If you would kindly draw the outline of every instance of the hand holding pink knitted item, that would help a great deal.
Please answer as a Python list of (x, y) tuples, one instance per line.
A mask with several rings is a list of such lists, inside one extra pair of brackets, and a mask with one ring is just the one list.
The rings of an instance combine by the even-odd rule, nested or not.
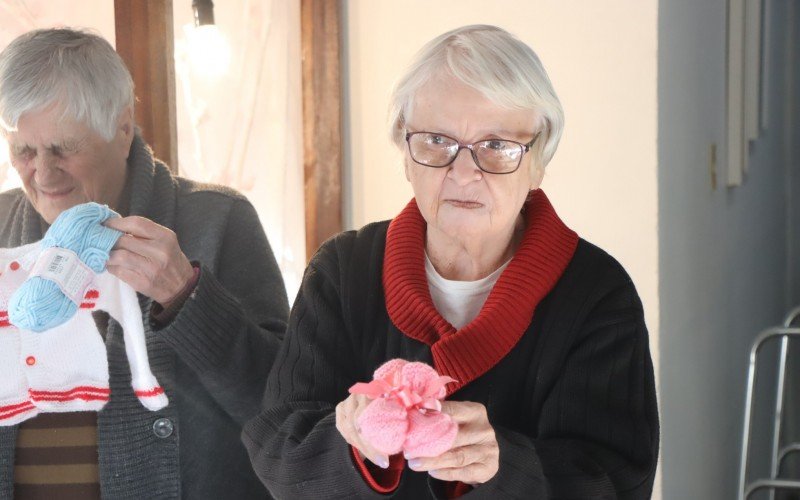
[(445, 385), (456, 380), (446, 376), (441, 376), (431, 367), (424, 363), (394, 359), (385, 363), (375, 371), (373, 381), (369, 383), (356, 383), (348, 391), (353, 394), (363, 394), (373, 400), (357, 419), (362, 435), (377, 451), (390, 456), (404, 451), (406, 458), (435, 457), (451, 448), (459, 427), (448, 415), (441, 412), (441, 402), (446, 394)]

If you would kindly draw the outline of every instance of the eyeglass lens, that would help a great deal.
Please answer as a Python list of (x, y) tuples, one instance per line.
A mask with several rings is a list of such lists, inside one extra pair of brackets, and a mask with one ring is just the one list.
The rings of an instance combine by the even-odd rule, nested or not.
[[(493, 173), (505, 173), (517, 169), (524, 151), (524, 146), (513, 141), (491, 139), (477, 142), (471, 145), (471, 151), (473, 158), (481, 169)], [(453, 162), (459, 151), (459, 143), (453, 139), (446, 136), (430, 133), (412, 133), (408, 137), (409, 149), (413, 160), (421, 164), (432, 167), (444, 167)]]

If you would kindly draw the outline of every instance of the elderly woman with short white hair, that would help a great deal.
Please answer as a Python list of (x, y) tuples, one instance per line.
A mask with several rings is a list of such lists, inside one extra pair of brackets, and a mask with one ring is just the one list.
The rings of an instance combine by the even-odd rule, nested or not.
[[(254, 208), (245, 197), (229, 188), (197, 183), (174, 175), (153, 153), (135, 128), (133, 81), (121, 58), (104, 38), (86, 31), (62, 28), (34, 30), (17, 37), (0, 54), (0, 134), (9, 142), (11, 162), (25, 187), (0, 193), (0, 247), (14, 247), (40, 240), (51, 223), (65, 210), (89, 200), (107, 205), (123, 216), (106, 223), (123, 233), (108, 260), (107, 270), (140, 293), (148, 353), (154, 374), (167, 392), (171, 404), (154, 414), (142, 408), (130, 386), (131, 377), (120, 323), (101, 314), (94, 317), (106, 345), (112, 398), (100, 413), (90, 412), (42, 414), (15, 427), (0, 427), (0, 498), (122, 498), (263, 499), (268, 493), (253, 472), (239, 435), (244, 422), (258, 413), (266, 379), (286, 325), (288, 302), (280, 272)], [(82, 395), (60, 389), (49, 396), (66, 402)], [(0, 415), (11, 410), (0, 400)]]
[[(276, 498), (377, 498), (387, 494), (402, 498), (612, 498), (643, 499), (651, 497), (659, 444), (657, 409), (653, 373), (642, 306), (633, 284), (621, 265), (602, 250), (584, 240), (562, 222), (540, 186), (546, 167), (556, 150), (564, 124), (562, 108), (539, 59), (529, 47), (505, 31), (491, 26), (467, 26), (441, 35), (425, 46), (397, 85), (391, 99), (391, 136), (404, 156), (405, 172), (415, 196), (396, 218), (337, 235), (323, 246), (309, 264), (282, 347), (268, 381), (264, 411), (245, 427), (244, 437), (257, 473)], [(452, 380), (440, 409), (458, 425), (451, 447), (437, 456), (386, 456), (366, 437), (358, 421), (372, 399), (349, 388), (355, 383), (369, 381), (377, 367), (394, 358), (427, 363)]]

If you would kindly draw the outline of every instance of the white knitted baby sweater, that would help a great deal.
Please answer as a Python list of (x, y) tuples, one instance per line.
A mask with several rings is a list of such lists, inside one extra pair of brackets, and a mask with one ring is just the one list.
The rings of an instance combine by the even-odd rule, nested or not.
[(11, 296), (25, 281), (41, 251), (39, 242), (20, 247), (0, 249), (0, 426), (14, 425), (41, 412), (59, 412), (100, 410), (110, 398), (108, 365), (105, 345), (91, 314), (92, 310), (104, 310), (123, 327), (126, 351), (131, 370), (133, 390), (143, 406), (153, 411), (163, 408), (169, 401), (150, 369), (145, 341), (141, 312), (136, 293), (131, 287), (106, 271), (94, 276), (77, 311), (71, 319), (57, 327), (39, 333), (19, 328), (10, 323), (8, 316), (8, 303)]

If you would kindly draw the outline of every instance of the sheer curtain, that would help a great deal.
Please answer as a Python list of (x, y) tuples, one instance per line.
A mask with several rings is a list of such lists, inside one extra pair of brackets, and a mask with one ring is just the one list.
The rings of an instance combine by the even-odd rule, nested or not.
[(191, 1), (174, 2), (179, 171), (181, 175), (194, 179), (230, 186), (245, 194), (256, 207), (284, 276), (290, 300), (294, 300), (305, 265), (305, 239), (302, 156), (300, 22), (299, 0), (230, 0), (215, 3), (214, 10), (216, 25), (230, 51), (227, 71), (225, 53), (217, 54), (218, 47), (206, 45), (192, 26)]
[[(290, 300), (294, 300), (305, 265), (305, 252), (302, 153), (300, 23), (299, 0), (229, 0), (215, 3), (216, 25), (229, 50), (227, 69), (224, 55), (215, 58), (217, 47), (212, 44), (197, 48), (190, 0), (173, 0), (174, 18), (179, 171), (184, 177), (231, 186), (245, 194), (256, 207), (284, 276)], [(114, 44), (114, 21), (113, 2), (106, 0), (75, 2), (71, 0), (0, 0), (0, 50), (19, 34), (35, 28), (64, 25), (93, 28)], [(21, 185), (15, 172), (9, 165), (6, 145), (0, 135), (0, 191)]]

